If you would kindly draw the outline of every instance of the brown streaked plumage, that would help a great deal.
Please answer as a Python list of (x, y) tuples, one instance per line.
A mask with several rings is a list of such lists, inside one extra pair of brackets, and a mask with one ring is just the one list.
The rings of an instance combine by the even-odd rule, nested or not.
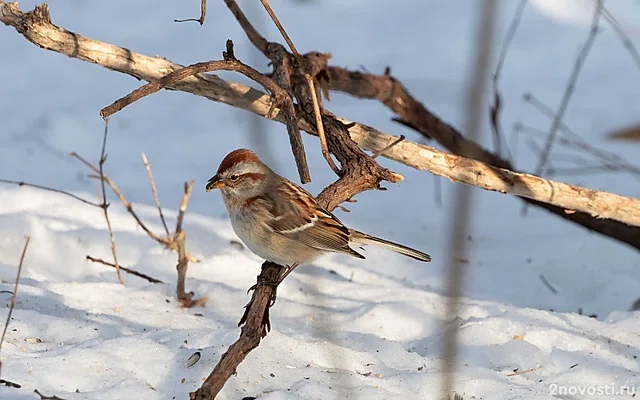
[(258, 256), (281, 265), (290, 266), (307, 263), (327, 252), (337, 252), (360, 258), (366, 258), (349, 246), (369, 244), (399, 253), (424, 262), (432, 260), (429, 255), (420, 251), (348, 228), (339, 219), (319, 205), (312, 195), (296, 184), (276, 174), (249, 149), (239, 149), (231, 152), (221, 161), (217, 174), (207, 181), (206, 190), (220, 189), (235, 232), (248, 248)]

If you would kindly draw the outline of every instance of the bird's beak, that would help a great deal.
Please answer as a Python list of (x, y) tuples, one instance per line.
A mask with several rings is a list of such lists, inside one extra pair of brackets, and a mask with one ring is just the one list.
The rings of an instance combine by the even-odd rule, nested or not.
[(220, 180), (220, 177), (216, 174), (208, 180), (205, 188), (207, 192), (211, 191), (215, 189), (219, 189), (225, 186), (224, 182)]

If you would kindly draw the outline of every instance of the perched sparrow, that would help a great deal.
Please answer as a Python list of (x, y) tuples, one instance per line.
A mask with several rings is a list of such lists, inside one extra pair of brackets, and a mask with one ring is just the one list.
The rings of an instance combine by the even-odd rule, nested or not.
[(237, 149), (228, 154), (222, 161), (216, 174), (207, 182), (206, 191), (220, 189), (235, 232), (250, 250), (260, 257), (291, 269), (300, 264), (308, 263), (327, 252), (343, 253), (362, 259), (366, 258), (351, 248), (349, 244), (362, 245), (373, 245), (405, 255), (424, 262), (431, 262), (431, 256), (423, 252), (348, 228), (331, 213), (320, 206), (312, 195), (297, 185), (275, 173), (251, 151), (246, 149)]

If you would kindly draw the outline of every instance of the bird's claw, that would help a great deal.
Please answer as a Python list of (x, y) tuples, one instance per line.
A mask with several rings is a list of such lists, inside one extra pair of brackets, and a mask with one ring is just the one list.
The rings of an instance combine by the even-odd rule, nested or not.
[(247, 290), (247, 294), (248, 294), (252, 291), (256, 290), (259, 286), (271, 286), (275, 288), (277, 288), (280, 283), (280, 281), (258, 281), (257, 283), (253, 285)]

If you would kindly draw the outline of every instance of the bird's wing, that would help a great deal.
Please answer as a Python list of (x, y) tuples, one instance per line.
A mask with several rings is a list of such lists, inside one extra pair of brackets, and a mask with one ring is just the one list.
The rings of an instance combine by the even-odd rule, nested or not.
[[(300, 187), (287, 180), (283, 180), (281, 184), (276, 186), (279, 193), (270, 193), (271, 212), (274, 218), (267, 224), (275, 233), (283, 235), (317, 249), (336, 252), (344, 252), (361, 258), (365, 258), (349, 247), (350, 230), (332, 214), (320, 206), (313, 196)], [(290, 199), (285, 202), (280, 199)]]

